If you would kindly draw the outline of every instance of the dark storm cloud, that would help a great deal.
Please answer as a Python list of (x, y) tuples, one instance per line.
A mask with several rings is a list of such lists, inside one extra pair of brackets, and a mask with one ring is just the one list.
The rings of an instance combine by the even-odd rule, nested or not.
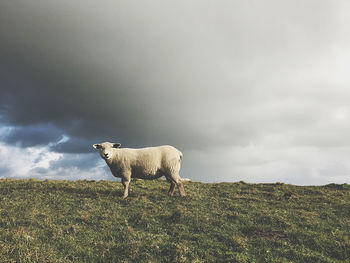
[[(255, 127), (248, 129), (235, 120), (247, 112), (252, 103), (259, 105), (259, 99), (265, 97), (265, 92), (259, 81), (274, 76), (277, 85), (282, 84), (278, 76), (270, 73), (274, 70), (280, 75), (282, 69), (293, 70), (293, 65), (306, 61), (302, 56), (306, 54), (311, 58), (325, 48), (322, 39), (328, 34), (332, 37), (333, 10), (328, 2), (316, 6), (317, 18), (305, 10), (316, 7), (309, 3), (301, 10), (296, 6), (274, 1), (268, 4), (277, 11), (260, 12), (258, 3), (252, 10), (250, 4), (221, 2), (215, 5), (211, 2), (204, 2), (197, 6), (194, 1), (187, 4), (172, 5), (158, 1), (151, 5), (115, 2), (108, 7), (104, 5), (84, 4), (84, 8), (70, 2), (51, 3), (44, 1), (32, 1), (28, 3), (2, 2), (1, 45), (1, 112), (11, 124), (19, 126), (38, 125), (48, 122), (53, 123), (76, 141), (60, 148), (69, 151), (88, 151), (79, 141), (89, 142), (95, 140), (118, 140), (129, 146), (138, 146), (150, 144), (172, 143), (184, 148), (203, 148), (207, 144), (246, 144), (255, 132)], [(252, 118), (251, 123), (260, 118), (254, 110), (246, 118)], [(279, 55), (287, 51), (291, 53), (281, 59)], [(330, 15), (330, 19), (323, 21), (322, 17)], [(306, 39), (311, 32), (314, 38)]]
[(92, 146), (95, 142), (92, 140), (81, 138), (71, 137), (67, 142), (59, 143), (60, 144), (55, 144), (50, 147), (50, 149), (56, 152), (65, 153), (82, 153), (91, 152), (92, 150)]
[(87, 154), (85, 155), (67, 155), (59, 159), (60, 160), (51, 161), (50, 169), (61, 169), (59, 168), (67, 169), (71, 169), (78, 168), (84, 171), (88, 171), (97, 166), (97, 163), (101, 160), (97, 158), (95, 154)]
[[(164, 79), (163, 72), (152, 73), (153, 64), (160, 64), (153, 60), (159, 58), (159, 47), (151, 51), (148, 46), (149, 39), (140, 32), (129, 32), (132, 28), (126, 28), (129, 19), (117, 17), (115, 21), (99, 21), (102, 17), (98, 16), (90, 18), (97, 21), (74, 21), (76, 15), (80, 15), (76, 6), (70, 6), (72, 13), (51, 13), (50, 6), (44, 2), (37, 2), (25, 5), (3, 4), (2, 38), (1, 48), (2, 58), (0, 67), (2, 83), (1, 88), (1, 112), (11, 125), (22, 126), (39, 125), (50, 122), (73, 138), (82, 137), (78, 140), (118, 140), (129, 146), (143, 145), (147, 144), (174, 143), (181, 137), (183, 146), (199, 143), (205, 136), (189, 126), (190, 117), (182, 105), (187, 95), (181, 88)], [(77, 141), (61, 148), (74, 152), (73, 145), (77, 146), (76, 151), (80, 152), (83, 146)], [(13, 142), (17, 135), (22, 133), (18, 130), (10, 136), (9, 142)], [(162, 79), (162, 83), (155, 83), (157, 78)], [(56, 6), (64, 12), (65, 6)], [(169, 67), (169, 57), (164, 66)], [(136, 24), (136, 29), (141, 30), (140, 25)], [(44, 132), (51, 132), (43, 127)], [(91, 26), (91, 31), (86, 30)]]
[(22, 147), (28, 147), (38, 145), (46, 145), (52, 142), (58, 141), (63, 133), (64, 132), (49, 124), (38, 124), (36, 125), (22, 126), (12, 127), (2, 139), (5, 143), (15, 144)]

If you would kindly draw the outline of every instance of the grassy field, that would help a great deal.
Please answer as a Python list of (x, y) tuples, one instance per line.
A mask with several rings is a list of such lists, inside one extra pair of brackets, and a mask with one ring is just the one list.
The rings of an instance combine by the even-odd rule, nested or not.
[(122, 186), (119, 182), (97, 181), (48, 181), (26, 180), (0, 180), (0, 262), (250, 262), (350, 262), (350, 185), (304, 186), (297, 186), (282, 184), (262, 184), (230, 183), (208, 184), (192, 182), (185, 183), (185, 188), (188, 194), (187, 198), (181, 199), (178, 193), (172, 198), (167, 197), (168, 183), (162, 180), (148, 181), (137, 180), (131, 183), (131, 193), (127, 200), (121, 200)]

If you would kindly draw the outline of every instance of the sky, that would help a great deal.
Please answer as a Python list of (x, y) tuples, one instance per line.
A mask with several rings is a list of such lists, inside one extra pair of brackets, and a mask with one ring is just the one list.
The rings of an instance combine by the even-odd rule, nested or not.
[(232, 182), (269, 183), (280, 182), (301, 185), (319, 185), (331, 183), (350, 183), (350, 15), (350, 2), (345, 0), (332, 1), (322, 0), (294, 1), (276, 0), (258, 1), (210, 0), (90, 1), (0, 1), (0, 178), (13, 178), (115, 180), (92, 144), (106, 141), (122, 143), (122, 147), (137, 148), (167, 144), (175, 146), (184, 153), (180, 176), (203, 182)]

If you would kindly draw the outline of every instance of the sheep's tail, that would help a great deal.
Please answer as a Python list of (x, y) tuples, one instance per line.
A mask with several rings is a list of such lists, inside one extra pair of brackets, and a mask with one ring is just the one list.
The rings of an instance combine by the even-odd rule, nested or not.
[[(191, 179), (187, 178), (181, 178), (179, 179), (183, 182), (188, 182), (193, 181)], [(183, 156), (182, 152), (179, 151), (179, 156), (181, 161)]]
[(181, 181), (184, 182), (188, 182), (193, 181), (191, 179), (187, 178), (181, 178)]

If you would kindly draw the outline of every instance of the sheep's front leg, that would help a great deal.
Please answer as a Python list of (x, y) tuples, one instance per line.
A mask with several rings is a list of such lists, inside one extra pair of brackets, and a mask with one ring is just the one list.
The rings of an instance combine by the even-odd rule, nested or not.
[(122, 183), (124, 187), (124, 190), (123, 197), (121, 198), (125, 199), (128, 195), (129, 189), (129, 184), (131, 180), (131, 176), (123, 176), (122, 179)]

